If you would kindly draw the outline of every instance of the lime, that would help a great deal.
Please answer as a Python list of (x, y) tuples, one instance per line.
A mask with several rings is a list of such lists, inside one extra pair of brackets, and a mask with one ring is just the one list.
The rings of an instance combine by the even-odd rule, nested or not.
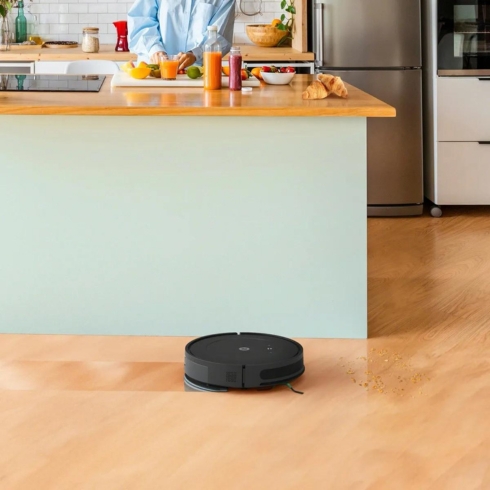
[(196, 79), (202, 76), (200, 69), (196, 66), (192, 66), (188, 68), (186, 72), (188, 77), (192, 79)]

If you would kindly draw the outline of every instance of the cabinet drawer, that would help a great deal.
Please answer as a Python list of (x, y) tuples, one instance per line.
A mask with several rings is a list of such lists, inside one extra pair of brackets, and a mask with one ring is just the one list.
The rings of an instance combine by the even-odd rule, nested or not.
[(471, 77), (439, 77), (437, 84), (438, 102), (437, 106), (438, 126), (437, 141), (471, 141), (490, 140), (490, 77), (480, 79)]
[(463, 204), (486, 205), (490, 204), (490, 144), (480, 144), (475, 142), (438, 143), (437, 180), (437, 204)]

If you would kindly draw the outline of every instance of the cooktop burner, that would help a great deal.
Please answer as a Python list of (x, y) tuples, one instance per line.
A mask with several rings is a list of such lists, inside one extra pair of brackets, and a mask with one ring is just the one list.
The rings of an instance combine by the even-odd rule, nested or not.
[(48, 75), (0, 74), (0, 91), (21, 91), (54, 92), (99, 92), (102, 85), (105, 79), (105, 75)]

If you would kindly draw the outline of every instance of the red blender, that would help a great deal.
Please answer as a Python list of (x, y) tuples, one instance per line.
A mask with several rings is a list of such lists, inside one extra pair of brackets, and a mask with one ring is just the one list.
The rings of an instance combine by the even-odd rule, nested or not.
[(129, 52), (127, 35), (128, 35), (127, 21), (115, 21), (113, 23), (116, 28), (117, 32), (117, 37), (118, 35), (116, 46), (115, 51)]

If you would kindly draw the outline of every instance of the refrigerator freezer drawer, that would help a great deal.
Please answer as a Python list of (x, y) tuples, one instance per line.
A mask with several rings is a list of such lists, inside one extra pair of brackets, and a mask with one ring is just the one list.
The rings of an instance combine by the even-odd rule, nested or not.
[(316, 3), (314, 11), (314, 44), (317, 55), (323, 53), (323, 56), (317, 56), (317, 66), (329, 66), (339, 68), (412, 67), (422, 66), (421, 43), (421, 14), (420, 0), (323, 0)]
[(396, 118), (376, 118), (368, 119), (367, 127), (368, 141), (368, 187), (367, 191), (368, 205), (409, 205), (423, 202), (423, 158), (422, 135), (422, 70), (380, 70), (366, 71), (345, 71), (327, 71), (330, 73), (341, 76), (344, 80), (395, 107), (397, 112)]
[(436, 179), (437, 185), (437, 204), (442, 205), (490, 205), (490, 144), (480, 144), (476, 142), (443, 142), (438, 144), (438, 158)]
[(490, 77), (479, 78), (467, 77), (438, 77), (437, 84), (438, 103), (437, 104), (438, 118), (437, 141), (475, 141), (490, 140), (490, 113), (485, 107), (490, 99)]

